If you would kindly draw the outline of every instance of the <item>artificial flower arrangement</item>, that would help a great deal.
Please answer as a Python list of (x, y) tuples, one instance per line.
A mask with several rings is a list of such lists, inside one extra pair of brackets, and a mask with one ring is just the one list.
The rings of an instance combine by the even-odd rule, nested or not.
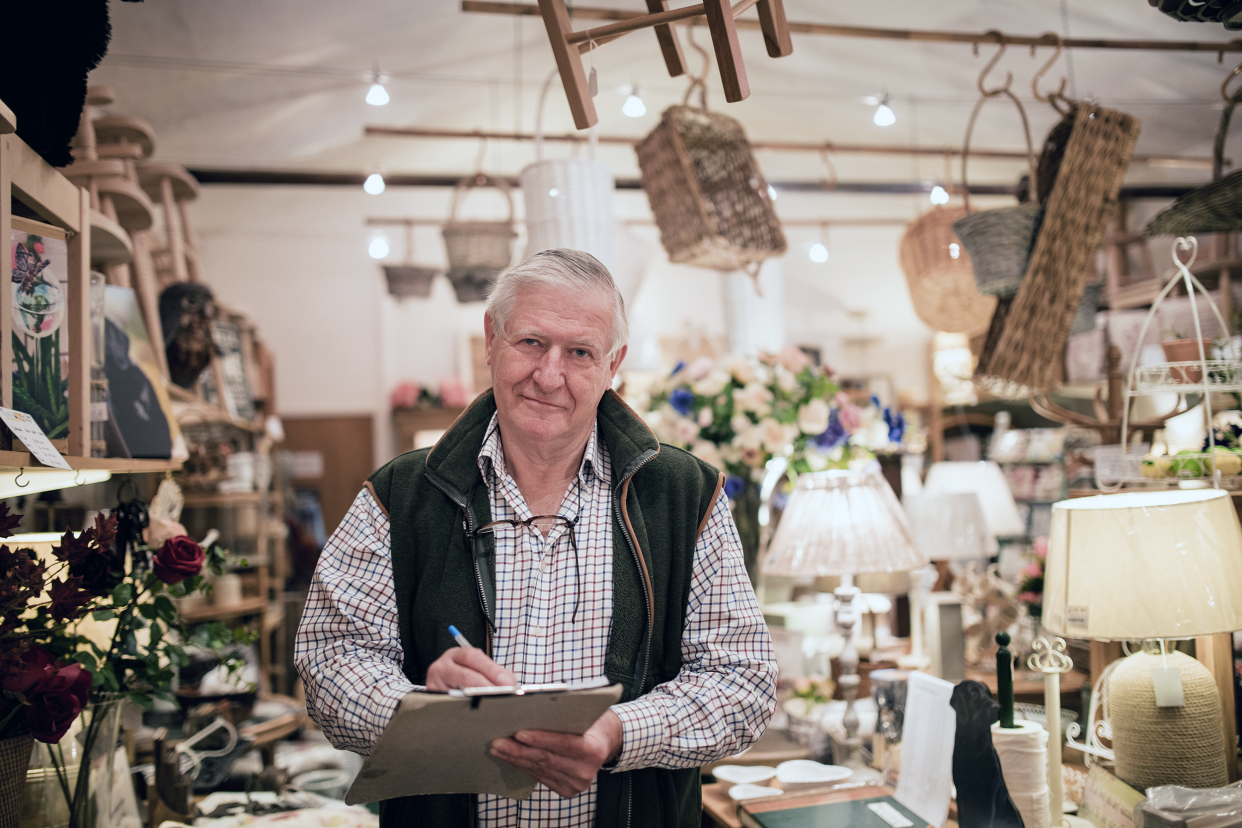
[(1048, 538), (1043, 536), (1035, 538), (1032, 550), (1027, 563), (1020, 569), (1019, 600), (1028, 607), (1028, 612), (1033, 616), (1037, 617), (1041, 615), (1042, 605), (1042, 596), (1044, 585), (1044, 576), (1048, 546)]
[(792, 684), (791, 697), (806, 700), (808, 704), (826, 704), (832, 700), (835, 692), (835, 682), (829, 677), (812, 675), (795, 679)]
[[(69, 806), (71, 828), (89, 825), (89, 774), (81, 773), (73, 781), (59, 743), (89, 704), (125, 700), (151, 710), (155, 699), (175, 700), (172, 690), (177, 668), (191, 663), (186, 647), (196, 645), (218, 651), (235, 643), (250, 644), (255, 635), (243, 629), (231, 630), (219, 623), (201, 624), (191, 633), (179, 617), (172, 599), (211, 590), (204, 573), (223, 574), (227, 554), (214, 545), (205, 551), (178, 525), (167, 521), (157, 549), (138, 540), (127, 556), (117, 538), (117, 516), (99, 516), (91, 527), (78, 534), (66, 532), (47, 561), (31, 550), (0, 545), (0, 740), (27, 734), (49, 745), (59, 784)], [(91, 715), (79, 738), (85, 755), (92, 756), (102, 717)], [(0, 502), (0, 538), (11, 537), (21, 518)], [(86, 635), (87, 617), (96, 622), (94, 635)]]
[(697, 457), (727, 472), (726, 493), (733, 499), (748, 480), (761, 481), (766, 464), (774, 457), (786, 457), (794, 474), (834, 468), (847, 468), (870, 461), (876, 453), (899, 450), (906, 427), (900, 414), (881, 407), (873, 396), (870, 407), (858, 406), (839, 390), (830, 370), (816, 366), (797, 348), (789, 345), (778, 354), (761, 354), (756, 361), (734, 357), (722, 363), (704, 356), (689, 364), (679, 363), (661, 387), (651, 395), (644, 418), (661, 441), (689, 449)]

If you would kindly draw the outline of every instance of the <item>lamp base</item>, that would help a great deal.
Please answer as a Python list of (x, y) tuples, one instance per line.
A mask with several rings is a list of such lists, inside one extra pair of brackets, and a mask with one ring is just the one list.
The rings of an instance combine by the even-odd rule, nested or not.
[[(1183, 653), (1175, 651), (1163, 655), (1140, 652), (1121, 660), (1107, 680), (1107, 695), (1117, 777), (1139, 790), (1162, 785), (1179, 785), (1195, 788), (1221, 787), (1228, 784), (1228, 778), (1219, 697), (1214, 679), (1206, 667)], [(1185, 701), (1181, 707), (1157, 707), (1152, 671), (1166, 667), (1178, 669)]]

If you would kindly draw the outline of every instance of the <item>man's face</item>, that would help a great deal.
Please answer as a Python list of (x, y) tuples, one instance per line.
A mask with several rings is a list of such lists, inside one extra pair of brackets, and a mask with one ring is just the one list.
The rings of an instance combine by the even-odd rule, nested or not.
[(627, 350), (623, 348), (609, 361), (612, 308), (610, 298), (600, 293), (569, 293), (542, 286), (522, 288), (510, 313), (504, 335), (493, 328), (490, 317), (485, 317), (486, 353), (491, 372), (501, 430), (506, 442), (517, 439), (533, 445), (584, 442), (595, 422), (598, 402), (608, 388)]

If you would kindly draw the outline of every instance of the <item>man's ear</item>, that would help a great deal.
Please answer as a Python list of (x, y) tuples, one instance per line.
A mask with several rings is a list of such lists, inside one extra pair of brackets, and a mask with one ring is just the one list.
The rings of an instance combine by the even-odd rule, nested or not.
[(485, 312), (484, 318), (485, 338), (485, 364), (491, 367), (492, 348), (495, 337), (495, 332), (490, 315)]
[(628, 351), (628, 344), (619, 350), (612, 360), (610, 366), (610, 380), (614, 379)]

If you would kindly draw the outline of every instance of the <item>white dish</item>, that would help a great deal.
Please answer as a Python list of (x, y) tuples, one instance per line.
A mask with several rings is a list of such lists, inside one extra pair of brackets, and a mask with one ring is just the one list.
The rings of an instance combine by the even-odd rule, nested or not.
[(728, 791), (728, 795), (735, 801), (741, 801), (760, 798), (777, 796), (783, 793), (782, 789), (758, 785), (748, 784), (739, 784), (734, 786)]
[(792, 760), (781, 763), (776, 769), (776, 778), (781, 787), (787, 789), (828, 784), (848, 779), (853, 773), (850, 769), (839, 766), (823, 764), (809, 760)]
[(717, 767), (712, 771), (715, 778), (729, 785), (737, 785), (746, 784), (760, 786), (769, 785), (771, 781), (776, 775), (776, 768), (761, 766), (722, 765)]

